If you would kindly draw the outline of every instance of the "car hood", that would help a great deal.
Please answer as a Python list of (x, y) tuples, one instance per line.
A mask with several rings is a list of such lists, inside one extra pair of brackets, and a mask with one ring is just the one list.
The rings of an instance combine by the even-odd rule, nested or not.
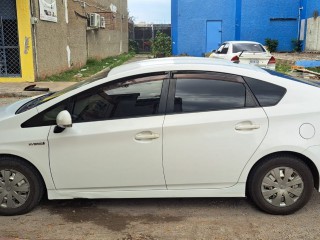
[(26, 98), (8, 105), (0, 107), (0, 120), (6, 119), (14, 115), (15, 115), (16, 111), (23, 105), (33, 99), (34, 98)]

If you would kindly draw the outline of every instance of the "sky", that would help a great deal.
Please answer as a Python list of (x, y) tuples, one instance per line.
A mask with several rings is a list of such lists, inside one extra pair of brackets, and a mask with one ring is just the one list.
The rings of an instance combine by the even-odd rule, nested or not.
[(171, 0), (128, 0), (128, 6), (129, 16), (133, 17), (134, 22), (137, 23), (141, 22), (152, 23), (168, 24), (171, 23)]

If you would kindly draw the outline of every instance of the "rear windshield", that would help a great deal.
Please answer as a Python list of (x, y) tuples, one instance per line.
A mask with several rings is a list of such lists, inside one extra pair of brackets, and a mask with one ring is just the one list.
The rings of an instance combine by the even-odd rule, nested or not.
[(247, 52), (265, 52), (265, 50), (260, 44), (246, 43), (237, 43), (233, 44), (233, 53), (242, 52), (242, 51)]
[(268, 69), (262, 69), (264, 70), (270, 74), (276, 76), (284, 78), (298, 82), (313, 86), (320, 88), (318, 87), (320, 87), (320, 83), (318, 83), (306, 80), (307, 79), (298, 78), (285, 74)]

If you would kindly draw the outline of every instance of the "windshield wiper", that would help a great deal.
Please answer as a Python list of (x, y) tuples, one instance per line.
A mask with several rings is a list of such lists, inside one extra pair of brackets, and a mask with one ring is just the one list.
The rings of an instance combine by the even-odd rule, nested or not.
[(24, 112), (33, 108), (40, 105), (45, 102), (47, 102), (42, 100), (44, 100), (48, 97), (55, 93), (56, 92), (50, 92), (48, 93), (43, 95), (34, 99), (33, 99), (22, 106), (16, 111), (16, 115), (17, 114)]

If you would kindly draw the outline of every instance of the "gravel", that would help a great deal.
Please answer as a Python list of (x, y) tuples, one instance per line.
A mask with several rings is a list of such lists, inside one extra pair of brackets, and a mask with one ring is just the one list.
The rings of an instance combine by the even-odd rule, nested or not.
[(197, 240), (204, 239), (319, 239), (320, 205), (320, 194), (315, 191), (309, 204), (297, 213), (287, 216), (277, 216), (269, 215), (259, 211), (246, 199), (219, 198), (179, 199), (121, 199), (93, 200), (74, 200), (52, 201), (44, 200), (37, 209), (26, 215), (9, 217), (0, 217), (0, 233), (3, 238), (16, 239), (102, 239), (137, 240), (193, 239)]
[(272, 53), (275, 57), (276, 59), (280, 59), (293, 61), (304, 60), (319, 60), (320, 58), (320, 53)]

